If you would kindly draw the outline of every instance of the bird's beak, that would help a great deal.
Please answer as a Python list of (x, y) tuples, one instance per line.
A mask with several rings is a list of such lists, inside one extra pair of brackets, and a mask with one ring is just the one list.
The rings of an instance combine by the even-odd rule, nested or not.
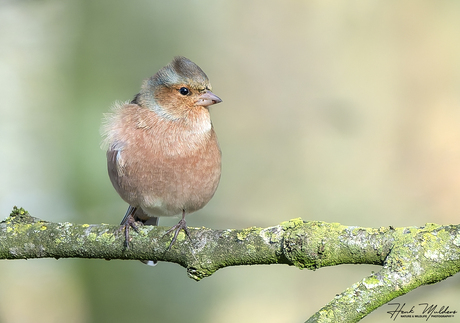
[(198, 99), (195, 104), (199, 106), (207, 107), (208, 106), (222, 102), (222, 100), (217, 96), (210, 91), (208, 89), (207, 91), (198, 97)]

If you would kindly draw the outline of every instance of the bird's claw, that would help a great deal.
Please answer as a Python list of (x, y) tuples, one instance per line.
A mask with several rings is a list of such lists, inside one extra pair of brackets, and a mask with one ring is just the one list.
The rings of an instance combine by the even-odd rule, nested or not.
[(179, 223), (170, 228), (163, 236), (163, 237), (172, 232), (173, 231), (174, 231), (174, 235), (170, 244), (167, 249), (167, 251), (171, 250), (172, 247), (176, 240), (178, 235), (181, 230), (185, 230), (184, 231), (189, 239), (192, 241), (189, 230), (188, 230), (185, 219), (184, 218), (180, 220)]
[(137, 222), (131, 214), (130, 216), (128, 216), (124, 224), (121, 225), (119, 231), (124, 231), (125, 239), (124, 246), (125, 244), (126, 249), (129, 249), (129, 244), (130, 240), (129, 229), (132, 228), (136, 233), (140, 233), (138, 225), (138, 224), (142, 222)]

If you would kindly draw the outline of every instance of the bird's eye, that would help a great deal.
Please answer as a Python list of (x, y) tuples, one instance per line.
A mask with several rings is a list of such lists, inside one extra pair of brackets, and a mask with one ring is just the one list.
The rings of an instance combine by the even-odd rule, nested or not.
[(179, 90), (180, 94), (186, 96), (184, 95), (188, 95), (190, 92), (190, 91), (187, 87), (181, 87)]

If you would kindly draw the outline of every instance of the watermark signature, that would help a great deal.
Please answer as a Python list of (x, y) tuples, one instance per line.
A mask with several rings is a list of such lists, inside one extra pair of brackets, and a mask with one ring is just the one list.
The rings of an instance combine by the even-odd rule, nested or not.
[(396, 320), (398, 318), (422, 318), (427, 321), (431, 318), (454, 318), (457, 311), (446, 306), (445, 305), (439, 306), (437, 304), (421, 303), (417, 305), (410, 306), (405, 303), (388, 303), (387, 305), (395, 307), (395, 309), (387, 312), (392, 320)]

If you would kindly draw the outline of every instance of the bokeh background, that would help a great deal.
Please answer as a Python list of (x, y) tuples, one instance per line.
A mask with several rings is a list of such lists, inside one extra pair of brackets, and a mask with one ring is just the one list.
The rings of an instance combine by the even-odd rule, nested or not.
[[(127, 205), (117, 196), (106, 174), (105, 152), (99, 148), (101, 118), (115, 100), (129, 100), (138, 92), (141, 82), (179, 54), (194, 60), (209, 75), (215, 93), (225, 101), (212, 108), (213, 121), (223, 152), (223, 172), (220, 187), (207, 207), (188, 218), (188, 225), (218, 228), (268, 227), (295, 217), (360, 226), (419, 226), (429, 222), (446, 224), (459, 223), (460, 195), (460, 1), (266, 1), (182, 1), (0, 0), (0, 215), (5, 219), (14, 205), (25, 207), (32, 215), (51, 221), (119, 224)], [(198, 283), (187, 278), (184, 268), (164, 262), (152, 269), (135, 261), (112, 261), (79, 259), (0, 261), (0, 322), (302, 322), (339, 293), (380, 267), (364, 265), (345, 266), (309, 271), (281, 265), (225, 268)], [(460, 275), (438, 284), (420, 288), (397, 300), (412, 305), (424, 302), (448, 306), (460, 312)], [(388, 304), (368, 316), (363, 322), (389, 322)], [(178, 219), (164, 219), (161, 225), (172, 226)]]

